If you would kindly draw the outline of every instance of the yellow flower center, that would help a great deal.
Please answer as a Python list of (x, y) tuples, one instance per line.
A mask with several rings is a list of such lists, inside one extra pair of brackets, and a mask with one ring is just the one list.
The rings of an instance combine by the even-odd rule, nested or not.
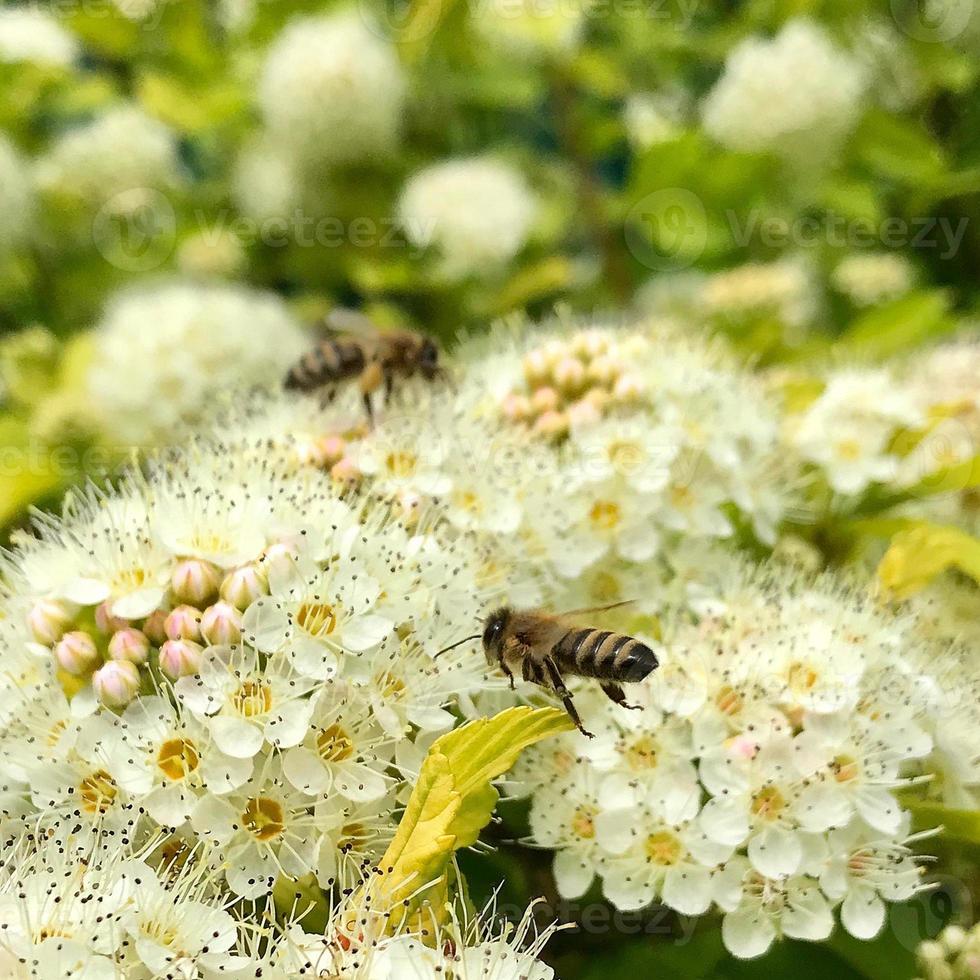
[(273, 698), (271, 687), (258, 681), (252, 680), (244, 680), (232, 698), (232, 703), (236, 711), (244, 717), (249, 718), (266, 713), (271, 709)]
[(398, 698), (405, 692), (406, 687), (403, 681), (390, 672), (385, 672), (377, 676), (377, 685), (383, 697), (388, 698)]
[(176, 738), (167, 741), (160, 747), (157, 760), (157, 766), (168, 780), (176, 782), (182, 780), (190, 773), (197, 769), (200, 761), (199, 754), (195, 746), (190, 740), (182, 738)]
[(840, 459), (847, 461), (854, 461), (860, 458), (861, 454), (861, 445), (857, 440), (851, 439), (837, 441), (836, 448), (837, 454)]
[(88, 813), (104, 815), (111, 807), (118, 793), (117, 785), (107, 771), (101, 769), (83, 778), (78, 788), (83, 810)]
[(342, 828), (340, 838), (338, 841), (338, 849), (345, 851), (349, 851), (363, 848), (368, 843), (368, 833), (366, 828), (361, 824), (357, 822), (352, 822), (347, 824)]
[(296, 625), (312, 636), (325, 636), (331, 634), (336, 627), (337, 618), (332, 606), (324, 603), (303, 603), (299, 608), (295, 617)]
[(619, 524), (622, 518), (621, 508), (614, 501), (595, 501), (589, 513), (589, 518), (594, 528), (598, 530), (612, 530)]
[(849, 782), (857, 778), (859, 774), (859, 767), (856, 759), (849, 755), (845, 754), (840, 754), (834, 758), (830, 764), (835, 780), (841, 783)]
[(670, 487), (669, 493), (672, 504), (676, 509), (685, 510), (691, 508), (697, 499), (690, 487), (685, 485), (674, 485)]
[(660, 831), (648, 836), (645, 845), (645, 851), (648, 857), (653, 863), (663, 866), (674, 866), (680, 861), (684, 850), (682, 845), (675, 835), (667, 831)]
[(741, 712), (744, 705), (744, 700), (741, 694), (729, 685), (725, 685), (718, 692), (715, 697), (715, 705), (721, 713), (729, 717), (735, 716)]
[(751, 810), (754, 815), (764, 820), (776, 820), (787, 804), (780, 791), (775, 786), (767, 786), (758, 791), (752, 798)]
[(595, 836), (595, 831), (594, 818), (597, 812), (594, 808), (580, 805), (576, 808), (571, 821), (571, 829), (574, 834), (580, 838), (585, 839), (593, 839)]
[(282, 806), (278, 801), (265, 797), (254, 797), (249, 799), (241, 816), (242, 825), (260, 842), (267, 842), (281, 835), (285, 829), (284, 814)]
[(317, 753), (324, 762), (341, 762), (351, 757), (354, 751), (353, 742), (345, 731), (339, 725), (333, 724), (319, 732), (316, 738)]
[(454, 499), (457, 506), (461, 509), (474, 514), (482, 513), (484, 509), (483, 502), (479, 496), (471, 491), (457, 491), (454, 495)]
[(644, 735), (627, 747), (625, 757), (630, 768), (635, 771), (649, 770), (655, 768), (658, 763), (658, 747), (652, 736)]
[(794, 691), (805, 693), (812, 691), (818, 684), (820, 677), (819, 672), (811, 665), (801, 662), (796, 662), (789, 667), (789, 680), (790, 686)]
[(417, 459), (415, 455), (406, 451), (393, 451), (386, 456), (386, 467), (389, 473), (393, 476), (401, 478), (406, 478), (412, 476), (415, 472), (417, 464)]

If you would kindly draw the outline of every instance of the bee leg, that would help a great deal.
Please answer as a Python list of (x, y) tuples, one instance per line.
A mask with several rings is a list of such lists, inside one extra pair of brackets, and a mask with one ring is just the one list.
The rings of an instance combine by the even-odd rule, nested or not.
[(570, 693), (565, 686), (560, 671), (552, 659), (549, 657), (544, 660), (544, 665), (549, 675), (552, 687), (560, 698), (567, 713), (580, 732), (588, 738), (594, 738), (594, 734), (585, 729), (575, 707)]
[(601, 688), (608, 698), (616, 704), (629, 710), (642, 710), (642, 705), (631, 704), (627, 703), (625, 694), (622, 688), (618, 684), (612, 683), (602, 683)]
[(515, 680), (512, 672), (504, 659), (502, 650), (498, 656), (498, 661), (500, 668), (509, 680), (511, 690), (515, 690)]
[(371, 394), (380, 387), (384, 379), (382, 368), (377, 360), (369, 362), (359, 377), (359, 385), (369, 421), (373, 426), (373, 408), (371, 400)]

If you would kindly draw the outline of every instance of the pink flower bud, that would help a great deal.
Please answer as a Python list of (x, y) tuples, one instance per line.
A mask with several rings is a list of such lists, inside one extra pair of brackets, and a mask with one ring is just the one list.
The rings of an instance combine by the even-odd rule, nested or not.
[(64, 634), (55, 647), (55, 657), (60, 667), (68, 673), (77, 676), (86, 675), (96, 667), (100, 660), (99, 654), (95, 642), (88, 633), (81, 631), (73, 631)]
[(594, 424), (600, 420), (600, 413), (589, 400), (583, 399), (569, 406), (568, 413), (569, 422), (572, 427), (581, 428), (589, 426)]
[(322, 437), (319, 441), (319, 447), (325, 465), (331, 466), (343, 459), (347, 450), (347, 442), (342, 436), (336, 435), (329, 435)]
[(108, 707), (124, 707), (139, 693), (141, 678), (138, 667), (133, 663), (126, 660), (111, 660), (97, 670), (92, 679), (93, 688), (99, 701)]
[(565, 357), (555, 366), (554, 373), (555, 384), (560, 390), (569, 394), (577, 394), (585, 384), (585, 369), (581, 361), (574, 357)]
[(95, 622), (96, 626), (101, 632), (109, 634), (125, 628), (129, 626), (128, 621), (112, 614), (111, 610), (112, 600), (101, 603), (95, 610)]
[(535, 423), (533, 431), (537, 434), (552, 438), (558, 438), (566, 434), (569, 429), (569, 420), (567, 414), (556, 411), (549, 411), (542, 414)]
[(42, 599), (35, 604), (28, 615), (28, 624), (37, 642), (47, 646), (52, 646), (59, 640), (70, 625), (76, 610), (64, 603), (48, 599)]
[(174, 680), (184, 676), (196, 674), (200, 671), (204, 658), (203, 648), (198, 644), (192, 641), (184, 639), (166, 641), (160, 649), (159, 656), (160, 668), (166, 676)]
[(525, 378), (528, 384), (533, 387), (548, 379), (550, 372), (550, 360), (542, 350), (532, 350), (523, 357), (523, 366)]
[(537, 389), (533, 394), (531, 400), (532, 409), (538, 414), (556, 410), (560, 402), (559, 396), (556, 390), (551, 387), (543, 387)]
[(200, 629), (201, 634), (206, 641), (213, 645), (233, 645), (238, 643), (241, 637), (242, 615), (238, 609), (226, 601), (220, 601), (205, 610), (201, 618)]
[(145, 663), (149, 654), (150, 643), (145, 634), (136, 628), (125, 628), (114, 633), (108, 643), (108, 655), (111, 660), (126, 661), (138, 665)]
[(643, 386), (641, 381), (635, 377), (630, 375), (622, 375), (615, 383), (613, 389), (613, 395), (615, 399), (621, 402), (632, 402), (638, 400), (642, 394), (643, 390)]
[(196, 641), (200, 639), (200, 631), (201, 613), (198, 609), (188, 605), (182, 605), (177, 607), (168, 614), (165, 620), (164, 629), (167, 637), (172, 640), (187, 639)]
[(167, 613), (163, 610), (156, 610), (145, 620), (141, 631), (146, 635), (152, 645), (159, 647), (167, 638), (165, 627)]
[(220, 592), (222, 599), (242, 611), (248, 608), (255, 600), (268, 593), (268, 585), (265, 572), (254, 563), (245, 565), (231, 571), (225, 578), (221, 586)]
[(502, 414), (510, 421), (524, 421), (531, 415), (531, 404), (529, 399), (525, 395), (515, 392), (510, 392), (504, 398), (501, 407)]
[(330, 473), (333, 480), (340, 483), (349, 484), (353, 484), (359, 481), (361, 474), (354, 461), (348, 458), (344, 458), (336, 463), (331, 469)]
[(220, 570), (210, 562), (194, 558), (180, 561), (171, 575), (171, 588), (178, 601), (200, 606), (205, 604), (217, 594), (220, 582)]

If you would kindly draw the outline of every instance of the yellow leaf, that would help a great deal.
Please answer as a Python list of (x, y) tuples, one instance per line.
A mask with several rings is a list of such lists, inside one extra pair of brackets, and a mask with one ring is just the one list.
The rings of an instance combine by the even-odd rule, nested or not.
[(431, 889), (422, 927), (439, 920), (445, 909), (434, 906), (433, 896), (445, 896), (446, 874), (455, 851), (473, 844), (489, 821), (499, 797), (491, 782), (512, 767), (524, 749), (543, 739), (574, 728), (564, 711), (553, 708), (516, 707), (504, 711), (491, 718), (477, 719), (439, 738), (430, 748), (394, 839), (379, 864), (380, 875), (363, 890), (353, 907), (355, 911), (369, 907), (380, 913), (388, 913), (387, 928), (394, 929), (416, 915), (423, 904), (419, 894)]
[(878, 568), (878, 580), (896, 599), (904, 599), (918, 592), (944, 571), (954, 566), (980, 583), (980, 540), (956, 528), (923, 522), (896, 533)]

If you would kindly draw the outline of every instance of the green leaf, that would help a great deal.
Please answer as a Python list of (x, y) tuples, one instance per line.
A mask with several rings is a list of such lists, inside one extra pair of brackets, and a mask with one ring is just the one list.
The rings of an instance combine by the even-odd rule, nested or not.
[(898, 354), (929, 339), (954, 330), (958, 324), (957, 319), (949, 314), (950, 298), (944, 290), (913, 292), (891, 303), (874, 308), (855, 320), (848, 331), (833, 347), (833, 352), (843, 360), (858, 359), (881, 360)]
[(565, 712), (554, 708), (514, 707), (491, 718), (477, 719), (438, 739), (429, 750), (395, 836), (380, 863), (381, 875), (368, 885), (354, 905), (355, 909), (370, 906), (377, 911), (390, 911), (389, 928), (397, 927), (420, 908), (419, 892), (426, 891), (427, 921), (442, 914), (442, 900), (446, 893), (446, 873), (455, 850), (474, 844), (489, 820), (500, 796), (490, 782), (511, 768), (524, 749), (545, 738), (573, 729)]
[(923, 521), (896, 533), (877, 570), (880, 583), (897, 598), (902, 599), (915, 594), (948, 568), (956, 567), (980, 584), (980, 540), (955, 527), (933, 524)]
[(944, 176), (948, 168), (942, 148), (924, 128), (912, 120), (893, 115), (878, 108), (867, 113), (853, 140), (858, 158), (876, 174), (907, 184), (917, 185), (938, 183)]
[(980, 811), (951, 808), (935, 803), (905, 800), (902, 801), (912, 813), (914, 827), (915, 831), (932, 829), (938, 827), (942, 827), (942, 837), (980, 846)]

